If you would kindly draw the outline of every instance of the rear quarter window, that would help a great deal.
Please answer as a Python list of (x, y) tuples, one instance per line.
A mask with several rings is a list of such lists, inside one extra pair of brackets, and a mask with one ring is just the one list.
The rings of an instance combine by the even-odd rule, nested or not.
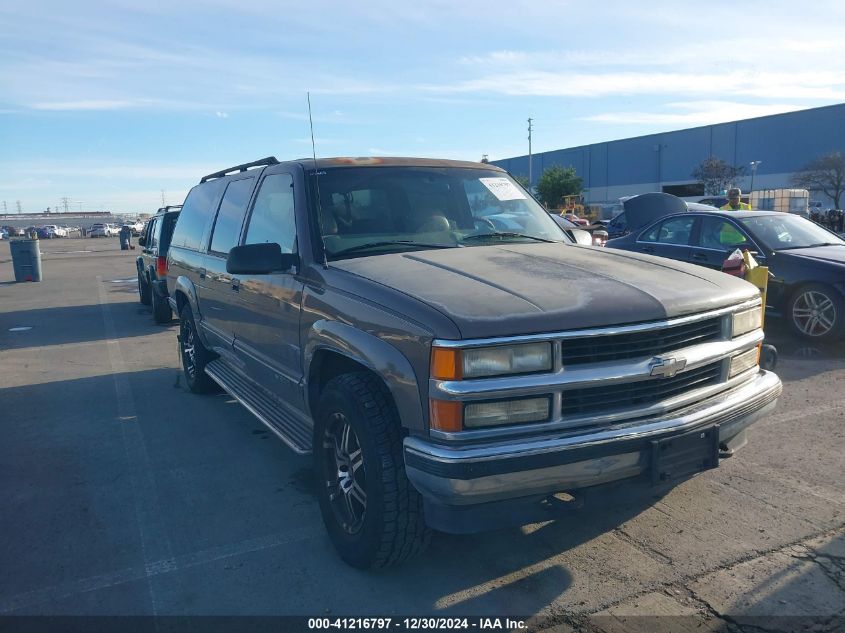
[(185, 200), (171, 240), (171, 245), (200, 251), (202, 238), (214, 215), (220, 193), (225, 185), (225, 180), (214, 180), (196, 186), (191, 190)]

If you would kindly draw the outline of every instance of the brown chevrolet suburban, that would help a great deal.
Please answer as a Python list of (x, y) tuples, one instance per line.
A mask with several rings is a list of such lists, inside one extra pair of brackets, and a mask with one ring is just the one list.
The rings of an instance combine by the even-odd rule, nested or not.
[(711, 467), (745, 443), (747, 426), (773, 410), (782, 387), (778, 378), (757, 364), (762, 335), (760, 294), (751, 284), (719, 272), (648, 256), (575, 244), (509, 174), (489, 164), (406, 158), (340, 158), (281, 162), (268, 158), (205, 176), (187, 195), (168, 250), (167, 286), (170, 303), (180, 320), (179, 342), (185, 379), (194, 393), (220, 385), (298, 453), (313, 453), (319, 501), (326, 528), (342, 559), (359, 568), (395, 564), (422, 550), (432, 530), (468, 532), (553, 518), (560, 499), (611, 498), (614, 491), (663, 490)]

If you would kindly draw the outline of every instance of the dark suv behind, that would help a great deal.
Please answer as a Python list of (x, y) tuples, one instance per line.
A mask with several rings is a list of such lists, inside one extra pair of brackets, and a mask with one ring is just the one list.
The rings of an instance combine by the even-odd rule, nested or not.
[(171, 305), (178, 313), (180, 354), (187, 386), (197, 393), (219, 384), (298, 453), (313, 453), (317, 495), (328, 534), (344, 560), (360, 568), (399, 563), (424, 547), (431, 529), (462, 533), (547, 520), (570, 506), (559, 498), (565, 493), (577, 503), (611, 499), (610, 488), (653, 495), (717, 464), (745, 444), (747, 426), (773, 410), (782, 387), (777, 377), (758, 366), (762, 311), (759, 291), (745, 281), (714, 271), (650, 256), (574, 244), (535, 200), (503, 170), (488, 164), (441, 160), (367, 157), (279, 162), (272, 157), (206, 176), (188, 194), (171, 242), (167, 280)]
[(172, 319), (172, 312), (168, 300), (168, 293), (166, 281), (167, 267), (167, 254), (174, 228), (180, 213), (181, 205), (161, 207), (150, 220), (138, 241), (143, 250), (136, 260), (139, 298), (143, 305), (152, 305), (153, 317), (156, 323), (169, 323)]

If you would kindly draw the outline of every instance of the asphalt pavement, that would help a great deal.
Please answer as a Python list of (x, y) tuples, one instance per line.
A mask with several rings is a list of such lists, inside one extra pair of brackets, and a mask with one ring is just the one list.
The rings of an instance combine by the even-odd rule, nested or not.
[(537, 625), (558, 630), (580, 629), (631, 631), (652, 628), (640, 616), (678, 616), (683, 627), (743, 627), (743, 617), (768, 630), (786, 630), (792, 616), (813, 616), (815, 625), (833, 628), (845, 618), (845, 346), (820, 347), (799, 343), (774, 321), (766, 334), (779, 350), (784, 393), (775, 413), (749, 430), (749, 445), (719, 467), (679, 486), (661, 500), (575, 514), (571, 519), (470, 536), (436, 535), (426, 556), (395, 569), (367, 573), (347, 567), (337, 558), (323, 527), (313, 492), (309, 458), (296, 456), (228, 395), (197, 396), (187, 392), (180, 377), (175, 325), (155, 325), (149, 309), (138, 302), (133, 251), (120, 251), (116, 239), (67, 239), (42, 242), (44, 281), (14, 284), (7, 241), (0, 245), (0, 615), (40, 614), (371, 615), (542, 615)]

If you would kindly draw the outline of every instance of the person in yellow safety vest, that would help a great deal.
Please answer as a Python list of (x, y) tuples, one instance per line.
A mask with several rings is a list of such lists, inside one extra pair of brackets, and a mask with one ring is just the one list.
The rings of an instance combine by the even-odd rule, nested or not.
[(741, 202), (741, 190), (738, 188), (730, 188), (728, 191), (728, 203), (721, 207), (721, 210), (732, 211), (747, 210), (751, 210), (751, 206), (749, 204)]

